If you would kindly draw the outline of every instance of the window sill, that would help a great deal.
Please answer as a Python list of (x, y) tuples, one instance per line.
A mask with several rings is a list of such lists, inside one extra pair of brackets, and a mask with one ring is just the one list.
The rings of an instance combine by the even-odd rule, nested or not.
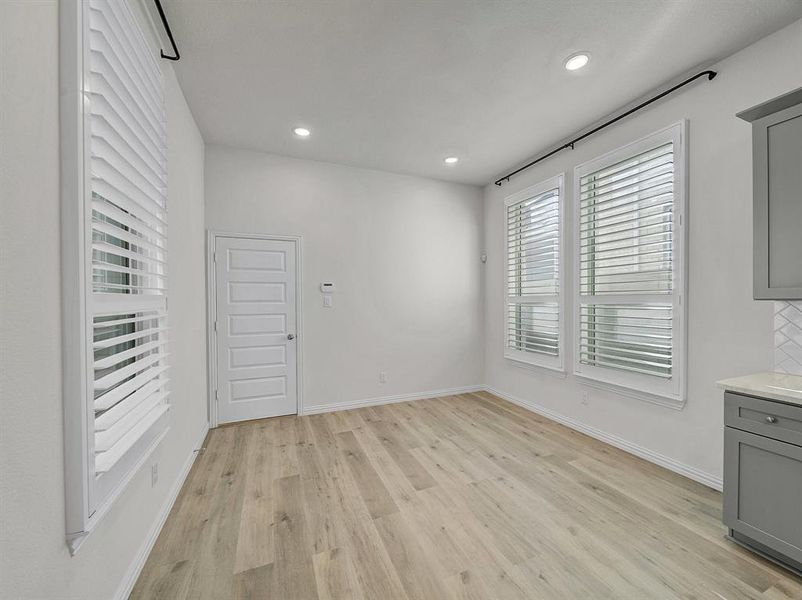
[(86, 540), (124, 491), (132, 480), (146, 463), (169, 432), (169, 425), (159, 434), (137, 460), (135, 464), (129, 469), (124, 478), (120, 481), (112, 492), (87, 520), (85, 530), (67, 534), (66, 539), (71, 556), (75, 555)]
[(686, 398), (678, 398), (670, 396), (665, 396), (639, 390), (624, 386), (603, 381), (579, 374), (574, 373), (577, 380), (582, 385), (600, 390), (614, 393), (629, 398), (653, 404), (667, 408), (679, 411), (683, 410), (686, 403)]
[(566, 379), (567, 375), (566, 370), (562, 367), (545, 365), (525, 360), (516, 356), (512, 356), (505, 354), (504, 357), (513, 367), (525, 370), (538, 372), (546, 375), (560, 379)]

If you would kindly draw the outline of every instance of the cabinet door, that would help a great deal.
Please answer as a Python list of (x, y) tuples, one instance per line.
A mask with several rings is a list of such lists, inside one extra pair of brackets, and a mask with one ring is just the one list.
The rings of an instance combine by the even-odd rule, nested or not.
[(802, 103), (753, 121), (754, 197), (754, 299), (802, 299), (802, 181)]
[(724, 524), (735, 531), (739, 532), (797, 562), (802, 562), (802, 447), (789, 444), (725, 426), (724, 453)]

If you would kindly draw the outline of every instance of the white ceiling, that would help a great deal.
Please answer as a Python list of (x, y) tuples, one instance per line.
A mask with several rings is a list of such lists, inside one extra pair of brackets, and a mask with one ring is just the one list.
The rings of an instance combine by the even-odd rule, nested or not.
[[(318, 0), (256, 1), (164, 0), (165, 8), (182, 54), (176, 71), (206, 143), (216, 143), (285, 155), (482, 185), (542, 149), (708, 59), (722, 58), (802, 16), (802, 0)], [(587, 68), (571, 74), (563, 69), (564, 58), (578, 50), (588, 50), (593, 57)], [(291, 130), (296, 124), (310, 127), (313, 136), (303, 141), (294, 137)], [(462, 158), (457, 166), (445, 166), (442, 159), (452, 154)]]

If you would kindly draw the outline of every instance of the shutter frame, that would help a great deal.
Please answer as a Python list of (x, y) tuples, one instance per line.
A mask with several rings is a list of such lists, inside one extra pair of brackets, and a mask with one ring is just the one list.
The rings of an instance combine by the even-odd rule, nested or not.
[[(148, 97), (152, 109), (155, 98), (164, 97), (164, 84), (160, 71), (158, 38), (144, 6), (132, 0), (63, 0), (59, 5), (60, 172), (61, 212), (62, 365), (64, 412), (65, 537), (70, 553), (74, 555), (167, 433), (169, 426), (169, 404), (164, 404), (163, 414), (151, 414), (146, 433), (137, 438), (115, 463), (113, 468), (98, 478), (95, 473), (94, 431), (95, 427), (93, 322), (96, 317), (118, 315), (114, 324), (137, 327), (138, 320), (130, 314), (166, 309), (165, 285), (157, 285), (157, 294), (130, 293), (126, 302), (120, 302), (119, 293), (92, 294), (92, 191), (103, 189), (102, 196), (112, 198), (113, 186), (92, 174), (92, 143), (119, 144), (111, 162), (136, 185), (128, 188), (128, 194), (115, 199), (114, 215), (140, 226), (139, 234), (151, 240), (167, 234), (166, 201), (153, 206), (152, 199), (166, 192), (166, 134), (150, 135), (136, 129), (142, 123), (117, 103), (118, 115), (101, 94), (114, 90), (101, 80), (101, 88), (93, 87), (90, 19), (93, 12), (108, 10), (128, 48), (139, 48), (133, 55), (123, 59), (132, 72), (119, 74), (124, 77), (145, 75), (134, 88), (156, 85), (156, 94)], [(105, 418), (98, 430), (103, 430), (130, 410), (134, 399)], [(129, 426), (124, 422), (105, 436), (111, 441)], [(156, 114), (166, 115), (164, 102), (156, 102)], [(158, 389), (168, 395), (167, 379), (159, 382)], [(136, 306), (125, 306), (124, 319), (117, 310), (129, 301)], [(116, 271), (127, 262), (114, 259)], [(159, 129), (164, 127), (165, 117), (156, 120)], [(131, 214), (138, 214), (140, 218), (132, 221)], [(161, 367), (166, 378), (166, 361)], [(125, 389), (116, 393), (125, 398)], [(154, 123), (151, 109), (149, 123)], [(93, 119), (97, 126), (93, 136)]]
[(564, 373), (565, 338), (564, 331), (564, 301), (562, 286), (564, 279), (564, 174), (560, 174), (507, 197), (504, 203), (505, 258), (504, 262), (505, 294), (503, 321), (504, 333), (504, 356), (508, 359)]
[[(682, 121), (574, 168), (574, 297), (573, 358), (575, 374), (588, 384), (679, 410), (684, 406), (686, 385), (686, 278), (687, 271), (685, 246), (687, 221), (684, 217), (687, 200), (687, 121)], [(651, 153), (637, 178), (643, 180), (645, 214), (662, 214), (668, 216), (635, 218), (628, 212), (639, 207), (633, 189), (639, 186), (626, 178), (633, 175), (633, 168), (624, 166), (645, 153)], [(599, 238), (593, 239), (592, 177), (602, 175), (605, 188), (601, 192), (599, 223), (606, 226)], [(651, 169), (674, 175), (671, 202), (666, 204), (665, 188), (654, 188)], [(673, 152), (670, 163), (665, 162), (667, 151)], [(621, 195), (609, 192), (616, 187)], [(589, 318), (593, 306), (596, 316)], [(609, 224), (621, 222), (618, 227)]]
[(165, 82), (153, 48), (126, 0), (88, 0), (83, 6), (84, 52), (86, 179), (87, 196), (85, 200), (87, 249), (86, 256), (87, 352), (88, 370), (93, 376), (87, 389), (89, 515), (109, 504), (167, 431), (169, 422), (167, 291), (167, 144)]

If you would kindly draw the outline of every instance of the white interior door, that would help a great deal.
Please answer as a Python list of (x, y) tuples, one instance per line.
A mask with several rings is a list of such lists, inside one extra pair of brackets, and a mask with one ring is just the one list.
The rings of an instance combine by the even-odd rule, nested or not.
[(217, 412), (219, 423), (261, 418), (297, 413), (296, 332), (296, 244), (292, 241), (229, 237), (216, 237), (214, 258), (216, 295)]

